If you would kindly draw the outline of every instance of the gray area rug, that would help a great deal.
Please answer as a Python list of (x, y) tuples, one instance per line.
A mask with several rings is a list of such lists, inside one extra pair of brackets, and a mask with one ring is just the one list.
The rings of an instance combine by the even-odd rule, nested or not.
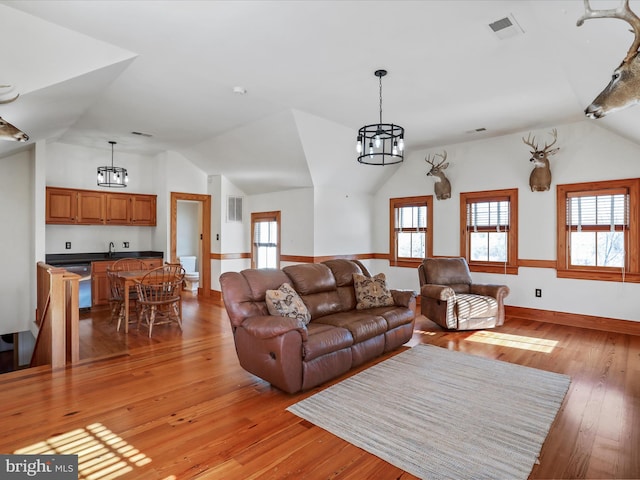
[(396, 466), (416, 476), (426, 479), (527, 479), (570, 384), (571, 377), (426, 345), (418, 345), (297, 403), (287, 409), (293, 413)]

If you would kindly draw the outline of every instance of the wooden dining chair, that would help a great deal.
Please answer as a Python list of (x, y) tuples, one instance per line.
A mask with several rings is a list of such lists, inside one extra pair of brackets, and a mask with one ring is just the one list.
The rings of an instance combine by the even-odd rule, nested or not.
[[(146, 270), (147, 266), (144, 261), (136, 258), (123, 258), (114, 262), (107, 270), (107, 277), (109, 281), (111, 295), (110, 300), (111, 318), (114, 322), (117, 318), (117, 325), (116, 330), (119, 331), (120, 326), (125, 316), (124, 287), (124, 283), (122, 279), (118, 277), (117, 273), (123, 271)], [(136, 302), (137, 294), (135, 290), (129, 291), (129, 301), (130, 307), (133, 306), (137, 316), (138, 307)]]
[(151, 338), (153, 325), (176, 322), (182, 331), (182, 317), (181, 288), (185, 273), (184, 268), (175, 264), (166, 264), (150, 271), (140, 280), (136, 282), (136, 289), (138, 297), (137, 302), (140, 308), (138, 315), (138, 330), (143, 322), (148, 328), (148, 334)]

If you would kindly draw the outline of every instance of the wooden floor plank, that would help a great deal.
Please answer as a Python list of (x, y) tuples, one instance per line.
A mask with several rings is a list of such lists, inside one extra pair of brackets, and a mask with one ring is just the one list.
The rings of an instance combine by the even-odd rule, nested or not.
[[(150, 340), (144, 331), (116, 332), (106, 310), (81, 315), (81, 362), (77, 366), (52, 371), (44, 366), (0, 375), (0, 419), (3, 429), (0, 444), (1, 453), (74, 449), (86, 452), (85, 479), (89, 470), (98, 475), (112, 468), (112, 477), (122, 479), (304, 479), (415, 479), (411, 475), (285, 411), (289, 405), (399, 352), (392, 352), (320, 387), (294, 395), (285, 394), (239, 368), (225, 308), (213, 301), (187, 294), (184, 300), (184, 332), (171, 325), (157, 326)], [(530, 479), (567, 478), (640, 478), (640, 337), (511, 318), (502, 327), (484, 332), (446, 332), (419, 315), (410, 346), (423, 343), (572, 376), (572, 384), (543, 447), (539, 465), (534, 466)]]

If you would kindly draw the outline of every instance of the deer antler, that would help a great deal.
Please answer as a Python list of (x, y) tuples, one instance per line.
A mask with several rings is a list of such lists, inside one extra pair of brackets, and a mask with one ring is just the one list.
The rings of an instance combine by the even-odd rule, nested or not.
[(585, 20), (596, 18), (615, 18), (623, 20), (630, 24), (633, 30), (635, 36), (634, 41), (628, 51), (623, 63), (630, 61), (637, 53), (640, 46), (640, 18), (632, 12), (629, 6), (629, 0), (624, 0), (618, 8), (614, 9), (592, 10), (588, 0), (584, 0), (585, 14), (577, 20), (577, 26), (581, 26)]
[(532, 139), (531, 137), (531, 133), (530, 132), (526, 140), (524, 139), (526, 138), (522, 137), (523, 142), (527, 145), (531, 147), (534, 150), (532, 151), (537, 151), (538, 149), (537, 145), (535, 142), (535, 135)]
[(447, 153), (445, 149), (444, 154), (434, 154), (434, 161), (436, 156), (442, 158), (442, 162), (441, 160), (436, 166), (432, 160), (431, 162), (431, 154), (428, 155), (425, 159), (425, 161), (431, 165), (433, 166), (431, 167), (437, 168), (441, 166), (446, 160), (447, 156)]
[(546, 151), (557, 142), (557, 129), (554, 128), (551, 132), (551, 134), (553, 137), (553, 141), (552, 143), (547, 145), (546, 141), (545, 143), (545, 146), (543, 150), (543, 151), (547, 152)]

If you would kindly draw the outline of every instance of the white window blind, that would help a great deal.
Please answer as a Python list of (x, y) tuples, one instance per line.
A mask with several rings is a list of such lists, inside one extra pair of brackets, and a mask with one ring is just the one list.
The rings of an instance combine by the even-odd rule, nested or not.
[(567, 224), (577, 231), (596, 227), (609, 226), (611, 231), (618, 230), (628, 227), (629, 221), (628, 202), (628, 192), (618, 192), (585, 195), (575, 194), (568, 194), (566, 203), (567, 211)]
[(503, 231), (508, 230), (509, 226), (510, 210), (510, 204), (508, 200), (501, 200), (499, 201), (491, 201), (471, 202), (467, 203), (467, 210), (466, 214), (467, 220), (467, 229), (472, 231), (485, 230), (490, 230)]

